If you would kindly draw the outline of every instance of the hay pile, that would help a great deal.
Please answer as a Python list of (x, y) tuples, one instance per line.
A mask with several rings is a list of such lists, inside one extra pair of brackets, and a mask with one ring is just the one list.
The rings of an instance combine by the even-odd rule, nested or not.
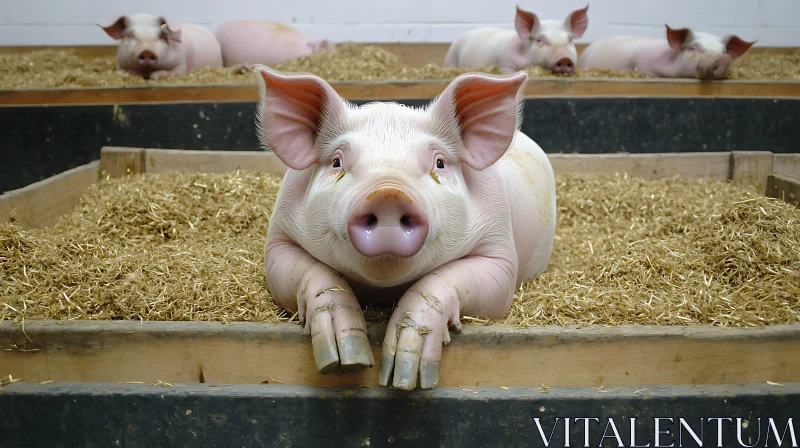
[[(99, 86), (104, 87), (189, 84), (252, 84), (256, 82), (253, 74), (221, 67), (198, 69), (184, 75), (148, 80), (123, 72), (116, 72), (114, 57), (100, 57), (86, 60), (79, 57), (72, 51), (43, 50), (26, 53), (0, 54), (0, 89), (75, 87)], [(443, 68), (437, 64), (428, 64), (422, 67), (412, 67), (401, 63), (397, 56), (378, 46), (366, 46), (350, 43), (337, 44), (337, 53), (320, 53), (275, 65), (276, 69), (284, 71), (298, 71), (314, 73), (329, 81), (449, 80), (464, 72), (476, 71), (499, 73), (497, 67)], [(748, 53), (733, 64), (729, 74), (729, 79), (800, 79), (800, 50), (789, 54)], [(647, 76), (633, 70), (622, 71), (612, 70), (581, 69), (569, 74), (555, 74), (543, 68), (531, 67), (528, 73), (535, 78), (565, 77), (572, 78), (643, 78)]]
[[(518, 292), (505, 323), (523, 326), (545, 324), (620, 324), (677, 325), (699, 324), (754, 326), (800, 321), (800, 211), (790, 205), (720, 181), (683, 179), (645, 181), (624, 176), (561, 175), (557, 177), (559, 211), (557, 237), (550, 269)], [(74, 212), (48, 230), (22, 231), (13, 225), (0, 226), (0, 319), (43, 318), (67, 319), (230, 320), (273, 322), (289, 319), (269, 298), (263, 272), (263, 248), (269, 217), (280, 181), (269, 176), (246, 173), (212, 174), (147, 174), (124, 180), (104, 180), (91, 188)], [(368, 310), (368, 321), (387, 320), (387, 310)]]

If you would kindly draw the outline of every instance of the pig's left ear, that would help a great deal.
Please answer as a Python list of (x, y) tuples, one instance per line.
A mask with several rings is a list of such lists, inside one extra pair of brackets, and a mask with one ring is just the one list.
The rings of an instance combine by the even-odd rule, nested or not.
[(567, 18), (565, 21), (565, 26), (572, 31), (572, 35), (576, 38), (580, 38), (586, 30), (588, 26), (588, 18), (587, 13), (589, 5), (587, 4), (585, 8), (573, 11)]
[(127, 17), (123, 15), (116, 19), (115, 22), (107, 26), (96, 24), (99, 26), (111, 37), (116, 40), (121, 39), (126, 26)]
[(745, 41), (741, 39), (735, 35), (731, 35), (726, 38), (727, 39), (726, 48), (726, 53), (734, 60), (742, 56), (756, 41), (750, 42)]
[(166, 38), (173, 40), (177, 42), (181, 42), (181, 30), (175, 30), (172, 28), (164, 16), (158, 17), (161, 31)]
[(344, 115), (346, 108), (344, 101), (330, 85), (316, 75), (308, 74), (283, 74), (258, 63), (255, 67), (255, 72), (259, 74), (259, 87), (260, 97), (256, 117), (256, 123), (261, 143), (271, 149), (280, 160), (292, 169), (301, 170), (308, 168), (320, 159), (316, 144), (323, 120), (334, 127)]
[(522, 95), (529, 76), (524, 71), (510, 76), (496, 76), (472, 73), (458, 76), (432, 104), (431, 111), (438, 123), (456, 122), (464, 150), (458, 155), (460, 160), (476, 170), (482, 170), (496, 162), (508, 149), (521, 122)]

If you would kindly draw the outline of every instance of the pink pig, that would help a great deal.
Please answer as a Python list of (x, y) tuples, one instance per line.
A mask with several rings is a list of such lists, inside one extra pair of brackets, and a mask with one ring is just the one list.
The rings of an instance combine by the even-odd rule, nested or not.
[(113, 24), (106, 26), (100, 25), (109, 36), (117, 40), (121, 40), (117, 50), (117, 70), (123, 70), (141, 76), (146, 79), (156, 79), (162, 76), (184, 74), (197, 68), (223, 65), (220, 46), (213, 34), (201, 26), (190, 24), (171, 25), (164, 17), (157, 17), (147, 14), (137, 14), (130, 16), (120, 16)]
[(588, 25), (588, 5), (583, 9), (573, 11), (565, 21), (551, 20), (540, 20), (534, 13), (523, 10), (516, 5), (515, 30), (487, 27), (468, 31), (458, 37), (450, 47), (443, 62), (443, 67), (458, 67), (496, 66), (507, 73), (526, 69), (530, 66), (539, 66), (547, 68), (556, 73), (571, 73), (577, 60), (577, 53), (573, 40), (582, 36)]
[(221, 45), (224, 64), (226, 67), (253, 64), (271, 65), (324, 51), (335, 52), (335, 45), (327, 40), (312, 41), (307, 39), (300, 31), (290, 26), (275, 22), (250, 20), (235, 20), (225, 22), (217, 28), (216, 35)]
[(666, 40), (632, 36), (617, 36), (607, 37), (594, 42), (585, 48), (578, 62), (578, 68), (636, 69), (645, 74), (658, 77), (719, 79), (725, 78), (732, 61), (744, 54), (755, 42), (747, 42), (732, 34), (722, 38), (707, 33), (695, 32), (687, 28), (673, 29), (666, 25)]
[(282, 74), (259, 64), (260, 100), (256, 116), (261, 142), (288, 166), (270, 221), (264, 255), (266, 276), (271, 296), (282, 307), (301, 316), (311, 340), (317, 368), (320, 373), (363, 369), (374, 365), (361, 304), (397, 304), (387, 328), (380, 362), (379, 383), (401, 389), (415, 389), (418, 377), (422, 389), (438, 385), (442, 346), (450, 341), (449, 327), (460, 329), (461, 315), (504, 318), (519, 286), (546, 270), (552, 251), (556, 221), (555, 179), (547, 156), (536, 143), (520, 131), (522, 96), (528, 75), (522, 72), (511, 75), (464, 74), (456, 78), (428, 107), (417, 109), (393, 103), (376, 102), (357, 107), (342, 99), (323, 79), (311, 74)]

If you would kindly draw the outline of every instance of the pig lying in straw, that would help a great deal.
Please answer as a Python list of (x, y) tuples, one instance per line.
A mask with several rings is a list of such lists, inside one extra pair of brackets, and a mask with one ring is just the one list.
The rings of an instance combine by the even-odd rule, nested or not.
[(234, 20), (225, 22), (218, 27), (215, 34), (221, 45), (224, 65), (228, 67), (234, 66), (239, 67), (250, 64), (272, 65), (289, 60), (325, 51), (335, 52), (335, 45), (327, 40), (308, 40), (305, 35), (295, 28), (277, 22), (248, 20)]
[(573, 71), (577, 58), (577, 53), (573, 40), (582, 36), (588, 25), (588, 5), (583, 9), (573, 11), (565, 21), (553, 20), (540, 20), (536, 14), (523, 10), (516, 5), (515, 30), (487, 27), (467, 31), (457, 38), (450, 47), (443, 62), (443, 67), (457, 67), (496, 66), (506, 73), (524, 70), (531, 66), (539, 66), (547, 68), (556, 73), (568, 73)]
[(464, 74), (455, 79), (426, 109), (416, 109), (393, 103), (377, 102), (357, 107), (345, 101), (323, 80), (311, 74), (283, 74), (258, 64), (260, 95), (257, 117), (260, 139), (288, 166), (269, 225), (265, 253), (265, 270), (270, 293), (278, 304), (304, 318), (306, 334), (310, 334), (316, 365), (321, 373), (362, 369), (374, 364), (361, 305), (369, 302), (383, 304), (397, 303), (383, 342), (379, 374), (379, 384), (410, 390), (416, 387), (418, 375), (421, 388), (433, 388), (438, 384), (442, 346), (450, 341), (449, 326), (459, 329), (461, 315), (501, 318), (507, 314), (517, 288), (547, 268), (552, 249), (556, 219), (555, 179), (547, 156), (532, 139), (518, 131), (526, 73), (508, 75)]
[(673, 29), (666, 25), (666, 40), (632, 36), (617, 36), (607, 37), (594, 42), (585, 48), (578, 62), (578, 68), (636, 69), (645, 74), (658, 77), (718, 79), (725, 78), (732, 62), (744, 54), (755, 42), (747, 42), (732, 34), (723, 38), (706, 33), (695, 32), (687, 28)]
[(145, 14), (138, 14), (129, 16), (121, 16), (109, 26), (100, 25), (109, 36), (120, 41), (116, 54), (117, 70), (123, 70), (148, 79), (156, 79), (163, 76), (184, 74), (196, 68), (211, 66), (222, 66), (222, 56), (219, 43), (213, 34), (201, 26), (190, 24), (175, 25), (168, 23), (164, 17)]

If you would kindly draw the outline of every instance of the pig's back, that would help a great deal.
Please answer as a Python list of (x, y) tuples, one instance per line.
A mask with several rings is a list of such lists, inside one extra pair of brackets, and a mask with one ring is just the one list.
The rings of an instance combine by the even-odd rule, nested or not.
[(602, 38), (592, 43), (585, 48), (579, 58), (577, 68), (602, 68), (624, 70), (635, 68), (638, 49), (652, 41), (653, 39), (636, 36), (622, 35), (624, 36), (613, 36)]
[(519, 265), (518, 278), (518, 285), (530, 280), (547, 268), (552, 250), (556, 221), (556, 204), (555, 181), (550, 161), (539, 145), (522, 132), (517, 131), (514, 141), (507, 152), (497, 163), (499, 170), (504, 177), (507, 196), (511, 207), (514, 237)]
[(224, 63), (227, 67), (238, 64), (263, 64), (268, 66), (288, 60), (310, 55), (313, 50), (304, 34), (292, 27), (277, 22), (245, 20), (239, 20), (226, 22), (218, 27), (216, 34), (222, 48)]
[(454, 43), (452, 47), (456, 54), (458, 66), (466, 67), (487, 66), (494, 65), (500, 65), (500, 58), (503, 54), (508, 43), (517, 34), (513, 31), (500, 28), (485, 27), (468, 31), (461, 35)]
[(202, 26), (191, 24), (183, 24), (180, 26), (183, 44), (185, 46), (187, 71), (202, 67), (215, 66), (222, 66), (222, 56), (220, 44), (212, 32)]

